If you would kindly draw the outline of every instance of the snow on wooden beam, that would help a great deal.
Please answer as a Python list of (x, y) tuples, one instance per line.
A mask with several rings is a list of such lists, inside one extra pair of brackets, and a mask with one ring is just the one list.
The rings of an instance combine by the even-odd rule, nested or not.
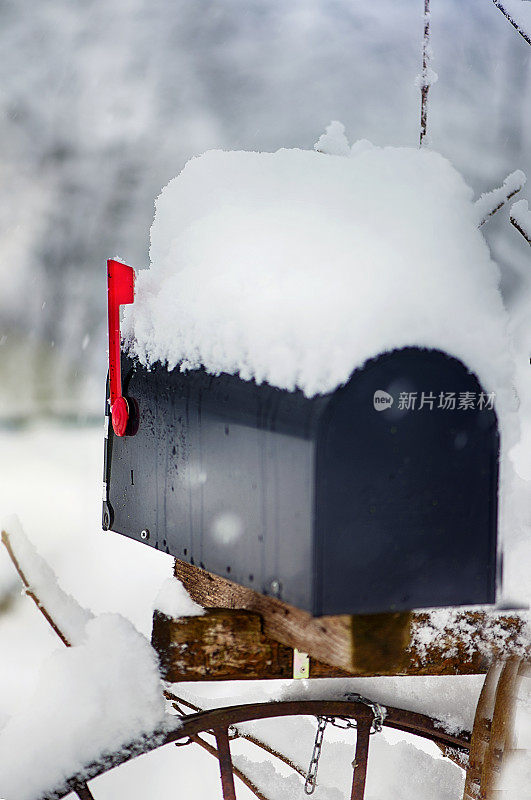
[[(294, 648), (311, 655), (310, 677), (330, 677), (347, 673), (358, 676), (483, 674), (497, 657), (513, 654), (531, 658), (531, 646), (526, 616), (519, 614), (502, 614), (492, 611), (467, 611), (456, 609), (423, 612), (313, 618), (310, 614), (273, 598), (267, 597), (176, 559), (175, 573), (195, 602), (214, 611), (206, 616), (183, 620), (172, 620), (162, 615), (155, 614), (153, 641), (163, 659), (167, 675), (180, 675), (170, 680), (185, 680), (188, 668), (195, 678), (226, 679), (219, 661), (229, 659), (232, 678), (259, 677), (265, 679), (291, 676), (292, 652)], [(240, 635), (247, 637), (259, 651), (248, 665), (238, 652)], [(204, 625), (198, 638), (207, 644), (190, 647), (190, 626)], [(251, 617), (225, 616), (226, 608), (253, 612)], [(276, 648), (274, 642), (289, 649)], [(181, 647), (188, 642), (188, 650)]]

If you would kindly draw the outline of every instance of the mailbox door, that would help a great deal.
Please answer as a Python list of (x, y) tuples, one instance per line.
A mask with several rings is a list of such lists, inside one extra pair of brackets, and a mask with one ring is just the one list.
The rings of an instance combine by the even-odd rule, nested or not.
[(477, 379), (457, 360), (437, 351), (409, 348), (382, 355), (355, 372), (348, 384), (333, 395), (321, 420), (316, 457), (316, 517), (314, 614), (367, 613), (430, 607), (491, 603), (495, 601), (498, 459), (499, 447), (496, 414), (490, 407), (493, 399), (485, 394)]

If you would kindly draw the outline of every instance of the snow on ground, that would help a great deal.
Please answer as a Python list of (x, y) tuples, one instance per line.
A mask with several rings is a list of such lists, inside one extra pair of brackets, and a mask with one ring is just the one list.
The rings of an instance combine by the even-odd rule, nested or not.
[[(101, 530), (101, 489), (103, 438), (103, 427), (75, 428), (49, 424), (32, 427), (17, 431), (0, 430), (0, 446), (4, 467), (0, 484), (0, 518), (16, 510), (30, 540), (56, 573), (62, 588), (93, 613), (114, 612), (126, 617), (146, 636), (150, 637), (153, 601), (163, 581), (172, 574), (173, 561), (170, 557), (132, 541)], [(20, 581), (3, 546), (0, 550), (0, 606), (7, 610), (0, 614), (0, 652), (9, 652), (9, 658), (0, 658), (0, 721), (18, 708), (26, 695), (34, 689), (40, 661), (58, 647), (58, 640), (30, 599), (20, 596)]]

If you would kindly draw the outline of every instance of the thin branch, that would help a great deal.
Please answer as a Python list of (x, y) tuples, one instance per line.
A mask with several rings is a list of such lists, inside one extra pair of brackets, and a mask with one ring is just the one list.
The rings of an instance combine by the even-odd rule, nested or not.
[[(291, 768), (302, 777), (306, 778), (306, 771), (293, 762), (289, 757), (273, 748), (262, 740), (251, 734), (241, 732), (237, 726), (232, 726), (236, 729), (239, 738), (245, 739), (269, 754), (275, 757)], [(178, 704), (184, 705), (198, 713), (205, 710), (197, 706), (167, 690), (163, 692), (167, 699), (173, 701)]]
[(494, 5), (500, 10), (510, 23), (524, 39), (527, 43), (531, 45), (531, 37), (522, 27), (512, 16), (506, 9), (503, 4), (500, 0), (493, 0)]
[(528, 203), (526, 200), (522, 200), (512, 205), (510, 216), (510, 222), (529, 244), (531, 245), (531, 213), (528, 207)]
[(205, 710), (178, 696), (174, 693), (166, 689), (163, 692), (165, 698), (170, 701), (186, 706), (195, 712), (199, 713)]
[(278, 759), (286, 765), (290, 767), (298, 774), (305, 779), (308, 773), (303, 769), (294, 763), (291, 759), (256, 737), (252, 734), (242, 733), (238, 731), (240, 737), (252, 743), (274, 757)]
[(511, 217), (510, 220), (513, 225), (518, 232), (522, 235), (527, 242), (531, 245), (531, 239), (521, 226)]
[(94, 797), (86, 783), (78, 784), (74, 790), (77, 795), (80, 800), (95, 800)]
[(422, 72), (420, 77), (421, 99), (420, 141), (418, 146), (422, 147), (427, 131), (428, 92), (431, 84), (430, 73), (430, 0), (424, 0), (424, 30), (423, 43)]
[(45, 607), (32, 589), (14, 553), (10, 542), (8, 533), (2, 529), (1, 536), (2, 542), (6, 548), (11, 560), (23, 583), (26, 593), (34, 602), (37, 607), (56, 634), (67, 647), (71, 646), (70, 642), (50, 615)]
[[(2, 529), (1, 535), (1, 539), (17, 572), (19, 575), (25, 588), (26, 593), (34, 602), (37, 607), (48, 623), (66, 647), (71, 647), (71, 644), (32, 589), (12, 549), (8, 533)], [(95, 800), (86, 782), (82, 782), (73, 787), (73, 790), (80, 800)]]
[(526, 175), (520, 170), (516, 170), (505, 178), (501, 187), (496, 188), (489, 192), (482, 194), (474, 204), (477, 211), (478, 227), (480, 227), (522, 189), (526, 182)]

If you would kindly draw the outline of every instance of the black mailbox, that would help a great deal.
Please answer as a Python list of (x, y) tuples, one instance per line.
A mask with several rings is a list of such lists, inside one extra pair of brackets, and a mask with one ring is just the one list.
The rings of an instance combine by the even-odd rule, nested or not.
[(332, 393), (308, 399), (299, 391), (291, 392), (226, 374), (214, 377), (201, 370), (183, 372), (158, 365), (149, 371), (122, 354), (123, 393), (134, 400), (138, 415), (136, 434), (119, 437), (107, 426), (103, 525), (262, 593), (276, 596), (315, 615), (364, 613), (495, 602), (499, 438), (493, 400), (461, 362), (437, 350), (407, 348), (383, 354), (354, 371), (348, 383)]

